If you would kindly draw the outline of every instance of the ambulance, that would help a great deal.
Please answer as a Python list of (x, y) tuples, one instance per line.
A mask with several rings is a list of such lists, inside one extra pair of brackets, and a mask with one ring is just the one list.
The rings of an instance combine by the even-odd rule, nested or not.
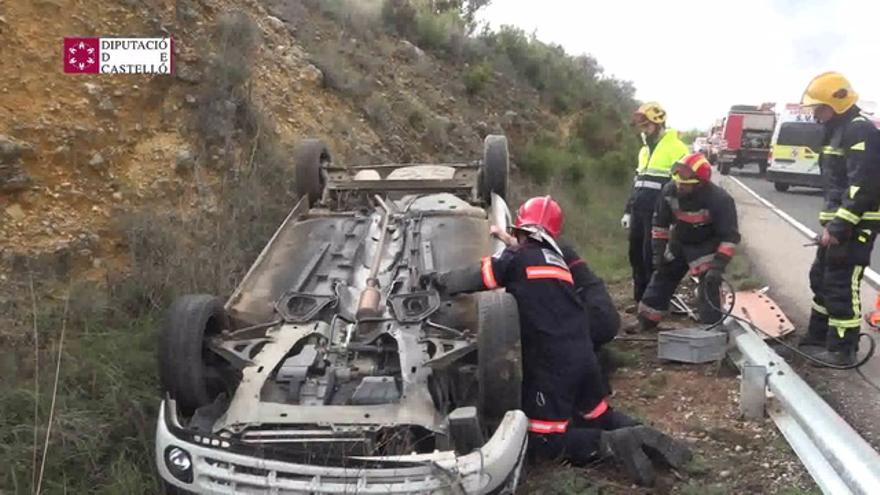
[[(816, 188), (822, 188), (821, 171), (819, 165), (819, 155), (824, 141), (824, 129), (822, 125), (814, 121), (810, 111), (801, 109), (799, 103), (786, 104), (778, 119), (779, 123), (774, 134), (769, 167), (765, 178), (773, 183), (776, 190), (782, 192), (786, 191), (792, 186)], [(877, 105), (872, 102), (860, 102), (860, 106), (865, 112), (866, 116), (873, 121), (876, 126), (880, 129), (880, 116), (875, 112)]]

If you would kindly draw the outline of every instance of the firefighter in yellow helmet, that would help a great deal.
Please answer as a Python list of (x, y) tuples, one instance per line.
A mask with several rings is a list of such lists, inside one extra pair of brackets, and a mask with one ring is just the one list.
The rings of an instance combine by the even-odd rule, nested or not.
[(641, 105), (633, 115), (633, 123), (640, 133), (643, 144), (638, 156), (638, 164), (632, 191), (621, 221), (623, 227), (629, 229), (629, 259), (632, 270), (635, 303), (640, 302), (653, 272), (651, 240), (652, 220), (654, 210), (663, 187), (670, 179), (674, 164), (688, 153), (688, 147), (680, 139), (676, 130), (666, 128), (667, 113), (657, 102), (648, 102)]
[(825, 139), (820, 157), (820, 167), (823, 177), (825, 204), (819, 220), (824, 227), (816, 257), (810, 271), (810, 285), (814, 294), (811, 316), (807, 334), (800, 343), (804, 351), (826, 362), (839, 365), (853, 364), (856, 360), (861, 319), (860, 284), (865, 267), (869, 265), (871, 252), (880, 223), (880, 131), (861, 112), (857, 105), (858, 95), (844, 76), (835, 72), (827, 72), (815, 77), (809, 84), (802, 97), (802, 106), (812, 109), (815, 119), (825, 127)]

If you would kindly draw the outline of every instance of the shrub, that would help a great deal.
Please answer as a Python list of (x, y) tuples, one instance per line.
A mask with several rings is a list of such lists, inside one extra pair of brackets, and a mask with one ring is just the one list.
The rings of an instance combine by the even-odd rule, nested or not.
[(332, 50), (326, 50), (313, 57), (310, 61), (314, 65), (323, 73), (323, 87), (334, 90), (344, 95), (351, 96), (365, 96), (370, 91), (370, 85), (366, 78), (349, 67), (348, 63), (344, 56), (337, 52)]
[(463, 77), (466, 91), (472, 95), (480, 93), (483, 91), (491, 80), (493, 71), (491, 66), (487, 63), (483, 62), (472, 66), (467, 70), (465, 72)]
[(393, 119), (392, 111), (390, 106), (384, 97), (380, 93), (375, 93), (368, 98), (364, 104), (363, 110), (370, 122), (377, 125), (383, 129), (387, 129), (391, 126)]

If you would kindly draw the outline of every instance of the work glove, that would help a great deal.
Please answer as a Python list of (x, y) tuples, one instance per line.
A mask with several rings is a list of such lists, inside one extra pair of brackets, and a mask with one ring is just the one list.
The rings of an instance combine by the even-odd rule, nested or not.
[(419, 282), (421, 287), (427, 290), (434, 289), (442, 295), (446, 294), (446, 285), (442, 279), (442, 277), (435, 272), (420, 275)]
[(652, 463), (652, 458), (676, 469), (684, 467), (692, 458), (692, 453), (684, 444), (657, 430), (647, 426), (641, 425), (609, 431), (602, 431), (600, 438), (600, 456), (607, 459), (613, 459), (615, 463), (624, 469), (628, 476), (641, 486), (653, 486), (655, 479), (655, 474)]
[(631, 214), (627, 213), (625, 214), (624, 214), (620, 221), (621, 227), (628, 230), (630, 227)]

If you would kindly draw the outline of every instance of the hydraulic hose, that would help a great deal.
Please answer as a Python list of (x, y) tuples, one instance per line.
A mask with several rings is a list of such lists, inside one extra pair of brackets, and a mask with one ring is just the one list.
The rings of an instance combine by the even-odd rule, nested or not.
[(850, 370), (860, 368), (872, 358), (876, 349), (876, 341), (868, 334), (860, 332), (859, 339), (867, 337), (870, 343), (869, 348), (866, 354), (862, 359), (855, 363), (850, 365), (837, 365), (823, 361), (808, 354), (788, 343), (778, 337), (767, 332), (752, 322), (733, 314), (736, 302), (736, 293), (731, 283), (726, 279), (722, 277), (722, 286), (726, 286), (730, 290), (731, 298), (731, 302), (728, 309), (719, 308), (711, 299), (708, 295), (705, 289), (705, 276), (699, 282), (699, 291), (704, 299), (711, 308), (722, 313), (719, 320), (707, 326), (704, 330), (710, 330), (722, 325), (727, 318), (731, 318), (744, 323), (775, 342), (805, 359), (820, 366), (832, 369), (841, 370)]

